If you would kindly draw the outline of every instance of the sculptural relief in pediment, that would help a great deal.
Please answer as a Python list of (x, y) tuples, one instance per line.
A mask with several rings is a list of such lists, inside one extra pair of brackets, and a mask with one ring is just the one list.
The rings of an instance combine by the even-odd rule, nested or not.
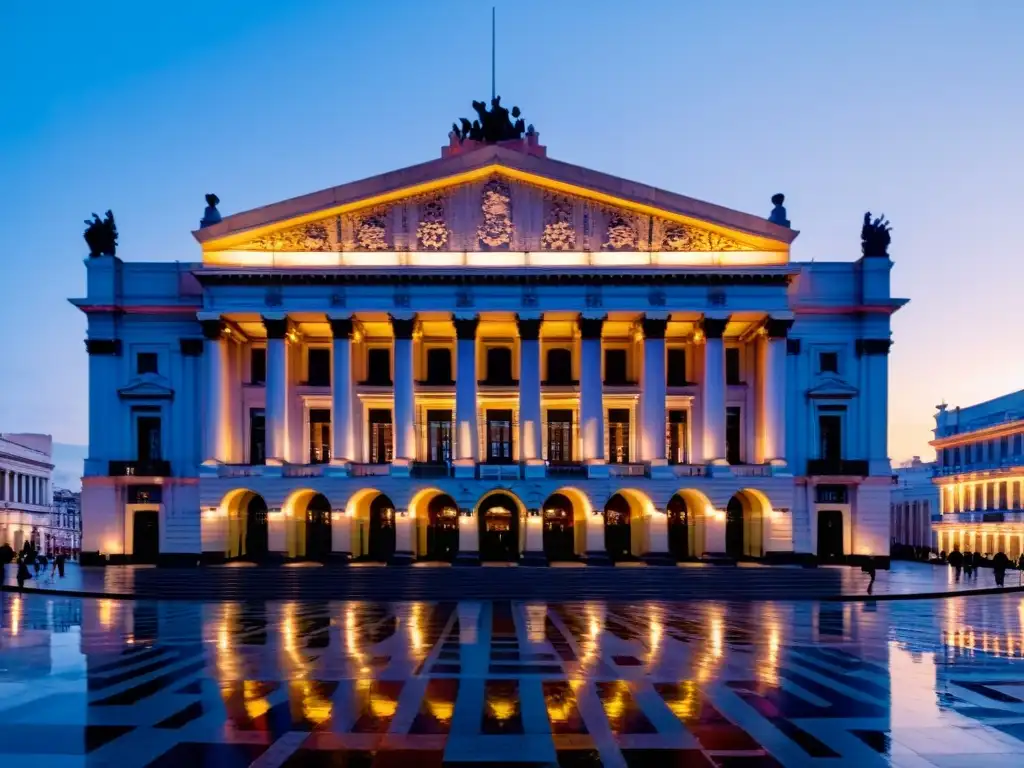
[(344, 251), (480, 251), (503, 250), (526, 251), (753, 251), (759, 248), (713, 229), (553, 190), (528, 182), (496, 174), (490, 178), (444, 187), (432, 192), (380, 204), (374, 204), (263, 234), (237, 247), (241, 250), (291, 252)]

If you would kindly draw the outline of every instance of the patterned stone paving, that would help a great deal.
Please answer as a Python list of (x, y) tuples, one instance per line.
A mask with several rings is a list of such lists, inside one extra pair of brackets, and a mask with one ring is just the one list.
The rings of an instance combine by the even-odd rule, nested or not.
[(4, 594), (0, 596), (0, 766), (468, 766), (481, 764), (587, 766), (959, 766), (1020, 765), (1024, 748), (1024, 599), (1013, 594), (888, 602), (559, 602), (521, 601), (203, 603), (106, 600)]

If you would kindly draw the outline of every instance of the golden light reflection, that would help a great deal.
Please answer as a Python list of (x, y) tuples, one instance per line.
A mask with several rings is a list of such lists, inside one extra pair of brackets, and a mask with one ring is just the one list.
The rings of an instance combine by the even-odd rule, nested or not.
[(425, 657), (427, 649), (425, 643), (422, 629), (427, 608), (425, 603), (420, 602), (412, 603), (409, 619), (409, 628), (411, 652), (412, 658), (417, 661), (421, 660)]
[(664, 634), (664, 629), (662, 621), (663, 617), (662, 609), (660, 605), (656, 603), (647, 603), (646, 610), (650, 622), (649, 626), (648, 651), (647, 663), (649, 667), (653, 666), (657, 659), (660, 651)]
[(16, 636), (19, 634), (22, 617), (22, 602), (20, 596), (14, 596), (12, 600), (11, 611), (11, 635)]
[(308, 675), (307, 665), (300, 652), (298, 642), (297, 619), (297, 605), (294, 601), (284, 604), (281, 629), (282, 641), (282, 646), (291, 663), (290, 674), (295, 678), (302, 679)]
[(663, 698), (669, 708), (677, 718), (685, 722), (695, 717), (697, 713), (697, 708), (700, 701), (700, 691), (695, 681), (687, 680), (679, 683), (680, 690), (678, 695), (669, 695), (663, 694)]
[(215, 662), (220, 681), (235, 680), (239, 677), (237, 663), (237, 658), (232, 648), (230, 640), (230, 632), (235, 620), (238, 609), (237, 604), (227, 603), (222, 606), (220, 620), (217, 624), (217, 631)]
[(724, 607), (713, 604), (708, 606), (707, 621), (707, 645), (695, 662), (697, 683), (706, 683), (714, 678), (724, 653)]
[(386, 719), (393, 717), (397, 709), (398, 704), (397, 700), (381, 694), (378, 690), (371, 688), (369, 703), (370, 712), (377, 718)]
[(313, 723), (323, 723), (330, 719), (332, 711), (332, 701), (321, 696), (316, 685), (308, 681), (300, 681), (292, 684), (293, 697), (298, 699), (301, 703), (302, 713), (306, 720)]
[(266, 713), (270, 709), (270, 705), (263, 693), (265, 687), (258, 681), (245, 680), (242, 684), (243, 701), (246, 712), (249, 718), (256, 718)]
[(442, 723), (449, 723), (453, 717), (454, 707), (454, 702), (446, 700), (440, 700), (428, 698), (426, 701), (428, 708), (433, 717)]
[(487, 700), (488, 707), (492, 714), (497, 720), (504, 721), (513, 717), (516, 712), (516, 702), (510, 699), (499, 697), (492, 697)]
[(115, 601), (108, 599), (99, 600), (98, 607), (98, 616), (100, 624), (103, 629), (111, 629), (114, 623)]
[(527, 636), (529, 641), (538, 643), (544, 642), (546, 638), (546, 626), (547, 608), (546, 604), (526, 605)]

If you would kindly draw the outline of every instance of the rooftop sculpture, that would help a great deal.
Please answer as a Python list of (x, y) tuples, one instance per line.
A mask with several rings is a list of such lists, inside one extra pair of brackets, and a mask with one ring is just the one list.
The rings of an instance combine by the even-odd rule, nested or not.
[(91, 220), (85, 220), (87, 227), (83, 234), (85, 240), (89, 248), (89, 257), (96, 257), (104, 255), (115, 256), (118, 235), (112, 211), (108, 210), (103, 219), (93, 212)]
[[(480, 118), (471, 122), (466, 118), (460, 118), (460, 124), (452, 123), (452, 132), (461, 142), (467, 139), (487, 143), (495, 143), (501, 141), (521, 139), (525, 133), (530, 134), (534, 133), (532, 125), (527, 128), (524, 120), (520, 117), (521, 113), (517, 105), (510, 111), (501, 105), (499, 95), (491, 99), (491, 107), (489, 111), (484, 101), (473, 101), (472, 106)], [(511, 118), (515, 118), (514, 124)]]
[(870, 211), (864, 214), (862, 233), (862, 254), (866, 257), (887, 257), (891, 238), (891, 228), (889, 221), (885, 219), (884, 214), (872, 220)]
[(203, 217), (200, 222), (200, 228), (218, 223), (223, 219), (216, 206), (220, 203), (219, 197), (215, 194), (211, 193), (204, 196), (207, 203)]

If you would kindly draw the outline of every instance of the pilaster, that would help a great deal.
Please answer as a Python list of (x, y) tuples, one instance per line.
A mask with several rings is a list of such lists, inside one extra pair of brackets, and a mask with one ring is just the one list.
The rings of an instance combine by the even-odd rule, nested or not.
[(602, 364), (602, 345), (601, 338), (605, 316), (596, 317), (579, 317), (579, 327), (582, 340), (580, 390), (581, 431), (583, 444), (583, 458), (588, 467), (588, 476), (592, 477), (607, 476), (607, 470), (601, 466), (605, 464), (604, 441), (604, 422)]
[(457, 317), (453, 318), (457, 339), (456, 362), (456, 433), (455, 437), (456, 457), (454, 464), (455, 476), (461, 478), (471, 478), (475, 476), (479, 447), (477, 419), (476, 335), (479, 319), (477, 315), (466, 317)]

